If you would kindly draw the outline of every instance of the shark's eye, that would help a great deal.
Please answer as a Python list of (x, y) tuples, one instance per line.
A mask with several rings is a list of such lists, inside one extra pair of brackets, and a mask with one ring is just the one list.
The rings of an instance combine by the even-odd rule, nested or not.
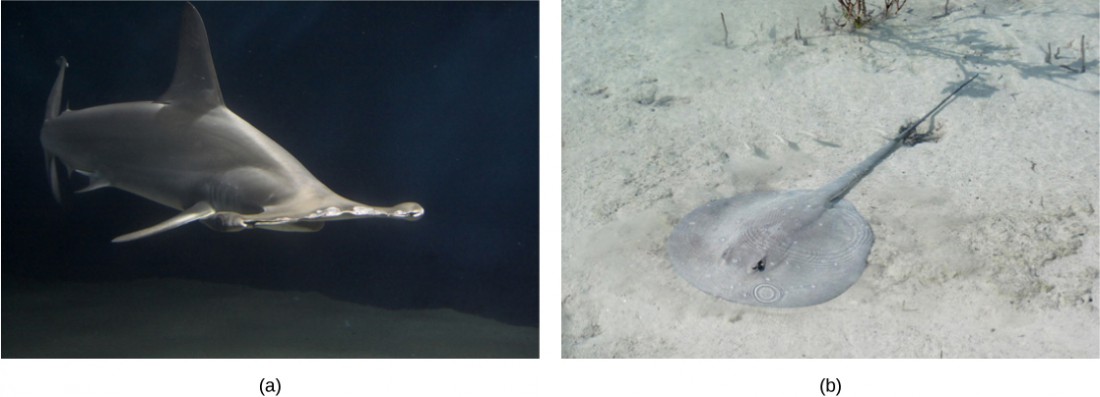
[(754, 270), (759, 271), (764, 271), (765, 267), (765, 265), (766, 257), (764, 257), (759, 260), (753, 268)]

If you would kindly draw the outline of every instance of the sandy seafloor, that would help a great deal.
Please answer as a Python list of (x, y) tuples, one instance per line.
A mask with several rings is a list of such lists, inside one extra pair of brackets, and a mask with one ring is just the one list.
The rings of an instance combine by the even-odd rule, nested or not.
[(536, 357), (538, 353), (538, 332), (536, 327), (521, 327), (447, 309), (417, 310), (390, 310), (336, 300), (315, 292), (263, 290), (244, 286), (167, 278), (106, 282), (43, 282), (11, 276), (3, 278), (3, 322), (3, 358), (364, 358)]
[[(1098, 169), (1100, 14), (1095, 1), (951, 1), (951, 14), (943, 16), (943, 2), (909, 1), (901, 15), (856, 33), (824, 29), (819, 12), (833, 1), (566, 1), (562, 4), (563, 220), (562, 352), (565, 357), (894, 357), (917, 358), (1100, 357), (1098, 305)], [(975, 71), (983, 75), (933, 120), (940, 141), (898, 150), (847, 196), (869, 222), (877, 237), (862, 278), (848, 292), (825, 304), (797, 309), (772, 309), (736, 305), (705, 294), (678, 277), (665, 255), (665, 241), (679, 218), (708, 201), (750, 191), (818, 188), (879, 148), (903, 123), (920, 117)], [(1085, 35), (1086, 73), (1074, 73), (1059, 65), (1079, 69), (1081, 35)], [(724, 46), (720, 12), (724, 12), (729, 29), (729, 47)], [(1056, 54), (1050, 65), (1044, 61), (1047, 42)], [(805, 43), (792, 39), (797, 20)]]

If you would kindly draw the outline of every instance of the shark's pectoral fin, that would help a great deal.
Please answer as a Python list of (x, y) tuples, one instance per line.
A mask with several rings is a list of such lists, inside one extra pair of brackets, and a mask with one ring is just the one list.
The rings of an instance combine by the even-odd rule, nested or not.
[(213, 216), (216, 212), (214, 208), (207, 202), (199, 202), (175, 216), (165, 221), (153, 226), (120, 236), (112, 240), (112, 242), (126, 242), (146, 237), (155, 234), (176, 228), (193, 221), (200, 220)]

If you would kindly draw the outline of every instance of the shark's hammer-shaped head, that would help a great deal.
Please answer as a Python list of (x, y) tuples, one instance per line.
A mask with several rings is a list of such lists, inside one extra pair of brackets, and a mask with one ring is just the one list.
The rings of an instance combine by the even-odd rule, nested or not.
[(348, 199), (334, 192), (297, 163), (288, 161), (283, 164), (288, 169), (263, 169), (255, 167), (247, 167), (223, 172), (203, 183), (196, 205), (208, 204), (213, 211), (206, 211), (209, 215), (199, 218), (213, 229), (221, 231), (234, 231), (256, 228), (285, 231), (315, 231), (320, 229), (323, 222), (352, 219), (375, 218), (390, 218), (414, 221), (420, 219), (426, 211), (416, 202), (407, 202), (391, 206), (374, 206)]
[(412, 221), (420, 220), (425, 212), (422, 206), (414, 202), (407, 202), (388, 207), (372, 206), (344, 199), (340, 197), (341, 202), (331, 205), (326, 205), (304, 213), (288, 213), (278, 208), (256, 214), (240, 214), (229, 212), (220, 212), (215, 214), (217, 220), (228, 228), (219, 230), (230, 231), (241, 230), (247, 228), (257, 228), (284, 231), (315, 231), (320, 229), (324, 222), (330, 221), (382, 217)]
[(126, 242), (142, 238), (178, 227), (189, 222), (200, 221), (211, 229), (223, 232), (233, 232), (249, 229), (263, 229), (287, 232), (312, 232), (319, 231), (327, 221), (381, 217), (414, 221), (421, 219), (425, 212), (422, 206), (414, 202), (406, 202), (390, 207), (372, 206), (352, 201), (334, 195), (331, 203), (318, 206), (314, 205), (303, 206), (301, 201), (267, 207), (261, 212), (248, 214), (229, 210), (217, 210), (207, 201), (198, 202), (176, 216), (156, 225), (117, 237), (112, 242)]

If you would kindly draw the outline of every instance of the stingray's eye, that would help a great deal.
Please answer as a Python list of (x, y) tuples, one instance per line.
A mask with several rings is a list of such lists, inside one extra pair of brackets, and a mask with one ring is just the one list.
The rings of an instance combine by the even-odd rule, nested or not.
[(761, 260), (757, 262), (755, 266), (754, 265), (753, 270), (760, 271), (764, 271), (765, 267), (765, 263), (766, 257), (765, 258), (761, 258)]

